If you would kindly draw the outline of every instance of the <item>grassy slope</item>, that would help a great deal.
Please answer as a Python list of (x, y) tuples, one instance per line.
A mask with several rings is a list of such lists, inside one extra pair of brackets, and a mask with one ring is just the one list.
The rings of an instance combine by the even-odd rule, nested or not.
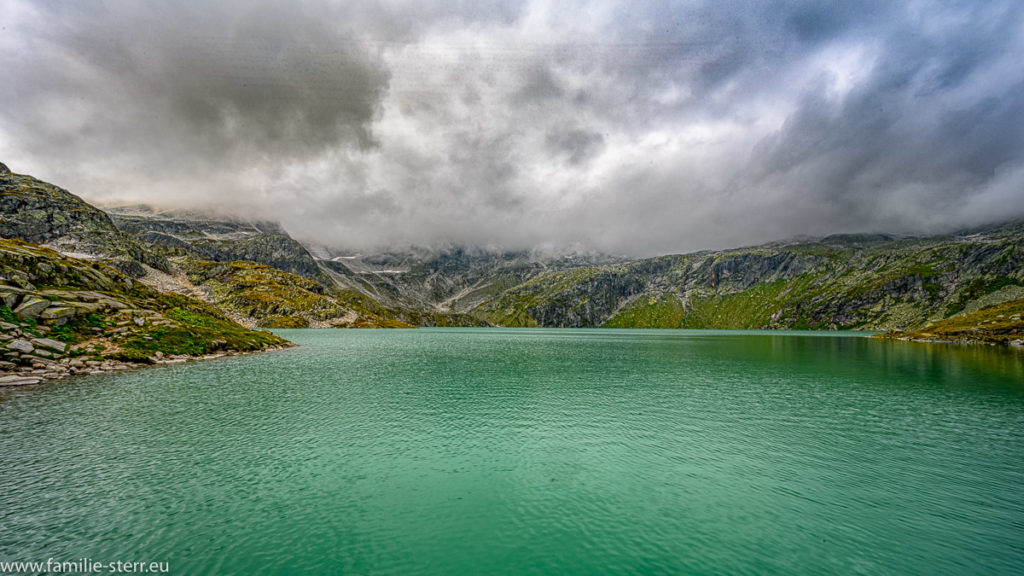
[(214, 262), (186, 259), (178, 262), (192, 282), (209, 290), (214, 303), (230, 313), (253, 320), (258, 326), (274, 328), (297, 328), (315, 326), (329, 326), (363, 328), (408, 328), (413, 326), (404, 322), (388, 319), (345, 302), (326, 292), (322, 286), (306, 278), (265, 265), (251, 262)]

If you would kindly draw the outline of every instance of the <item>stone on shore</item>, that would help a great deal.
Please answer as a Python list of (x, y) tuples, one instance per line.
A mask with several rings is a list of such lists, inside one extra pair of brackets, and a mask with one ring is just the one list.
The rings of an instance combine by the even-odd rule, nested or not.
[(61, 353), (65, 352), (67, 346), (65, 343), (55, 340), (47, 338), (34, 338), (30, 342), (37, 347), (47, 348)]
[(34, 346), (28, 341), (24, 339), (19, 338), (12, 341), (7, 344), (7, 348), (10, 350), (19, 352), (24, 354), (28, 354), (34, 351)]
[(30, 376), (8, 375), (0, 377), (0, 386), (16, 386), (37, 384), (42, 381), (42, 377)]

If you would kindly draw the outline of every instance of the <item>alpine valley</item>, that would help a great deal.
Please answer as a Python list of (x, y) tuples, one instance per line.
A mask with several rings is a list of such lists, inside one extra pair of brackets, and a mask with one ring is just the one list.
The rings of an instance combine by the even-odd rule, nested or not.
[(62, 188), (10, 171), (0, 163), (0, 287), (6, 356), (0, 367), (24, 379), (108, 368), (115, 364), (241, 352), (286, 345), (260, 328), (407, 328), (419, 326), (455, 326), (874, 330), (896, 338), (1020, 344), (1024, 333), (1024, 220), (933, 237), (906, 237), (878, 234), (842, 235), (778, 242), (757, 246), (632, 260), (604, 254), (498, 250), (464, 246), (407, 249), (378, 254), (352, 254), (340, 248), (302, 245), (277, 224), (136, 206), (100, 210)]

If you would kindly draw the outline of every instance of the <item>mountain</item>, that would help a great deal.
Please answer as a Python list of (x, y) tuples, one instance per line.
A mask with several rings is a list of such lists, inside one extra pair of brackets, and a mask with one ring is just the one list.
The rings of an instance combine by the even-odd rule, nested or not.
[(290, 237), (276, 223), (240, 221), (214, 218), (208, 215), (184, 212), (161, 212), (145, 206), (115, 208), (108, 210), (114, 225), (165, 256), (192, 256), (193, 258), (218, 262), (245, 261), (257, 262), (315, 280), (321, 279), (318, 264), (302, 245)]
[(143, 264), (165, 271), (170, 268), (167, 260), (146, 247), (132, 236), (118, 229), (107, 214), (64, 189), (26, 175), (14, 174), (4, 165), (0, 163), (0, 238), (18, 238), (33, 243), (51, 247), (61, 252), (103, 261), (134, 277), (144, 276)]
[(422, 325), (490, 325), (487, 320), (472, 313), (477, 307), (498, 297), (506, 291), (543, 273), (569, 270), (582, 266), (618, 262), (624, 259), (598, 254), (549, 255), (537, 252), (493, 250), (469, 247), (447, 247), (438, 249), (423, 248), (365, 256), (337, 256), (322, 250), (313, 250), (322, 256), (318, 261), (325, 273), (329, 275), (342, 294), (367, 306), (376, 306), (380, 313)]
[[(26, 209), (24, 200), (6, 205), (1, 233), (49, 243), (59, 248), (87, 246), (96, 253), (114, 250), (115, 238), (134, 249), (144, 273), (140, 280), (161, 290), (199, 297), (246, 326), (277, 327), (320, 326), (372, 327), (431, 326), (534, 326), (557, 327), (836, 329), (912, 331), (955, 317), (1024, 298), (1024, 222), (1014, 222), (924, 238), (877, 234), (847, 234), (770, 243), (758, 246), (632, 260), (600, 254), (509, 251), (471, 247), (414, 248), (377, 254), (359, 254), (298, 243), (276, 224), (138, 207), (114, 209), (111, 217), (57, 187), (5, 172), (3, 182), (13, 182), (20, 198), (55, 198)], [(48, 223), (44, 235), (25, 222)]]
[(543, 274), (474, 309), (472, 314), (498, 324), (520, 326), (691, 328), (789, 328), (911, 330), (964, 311), (1024, 297), (1024, 223), (1016, 223), (951, 235), (926, 238), (897, 238), (874, 236), (851, 236), (646, 259), (633, 262)]

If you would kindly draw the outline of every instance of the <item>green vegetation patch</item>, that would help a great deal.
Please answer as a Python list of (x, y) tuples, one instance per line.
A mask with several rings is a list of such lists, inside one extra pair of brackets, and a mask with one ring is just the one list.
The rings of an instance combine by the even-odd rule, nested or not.
[(785, 289), (790, 286), (790, 282), (780, 281), (758, 284), (745, 291), (728, 294), (717, 294), (701, 298), (690, 299), (689, 307), (681, 325), (684, 328), (754, 329), (761, 328), (770, 324), (772, 314), (781, 307)]
[(683, 325), (685, 314), (685, 308), (678, 295), (667, 293), (658, 295), (642, 297), (632, 302), (621, 310), (602, 326), (608, 328), (678, 328)]

